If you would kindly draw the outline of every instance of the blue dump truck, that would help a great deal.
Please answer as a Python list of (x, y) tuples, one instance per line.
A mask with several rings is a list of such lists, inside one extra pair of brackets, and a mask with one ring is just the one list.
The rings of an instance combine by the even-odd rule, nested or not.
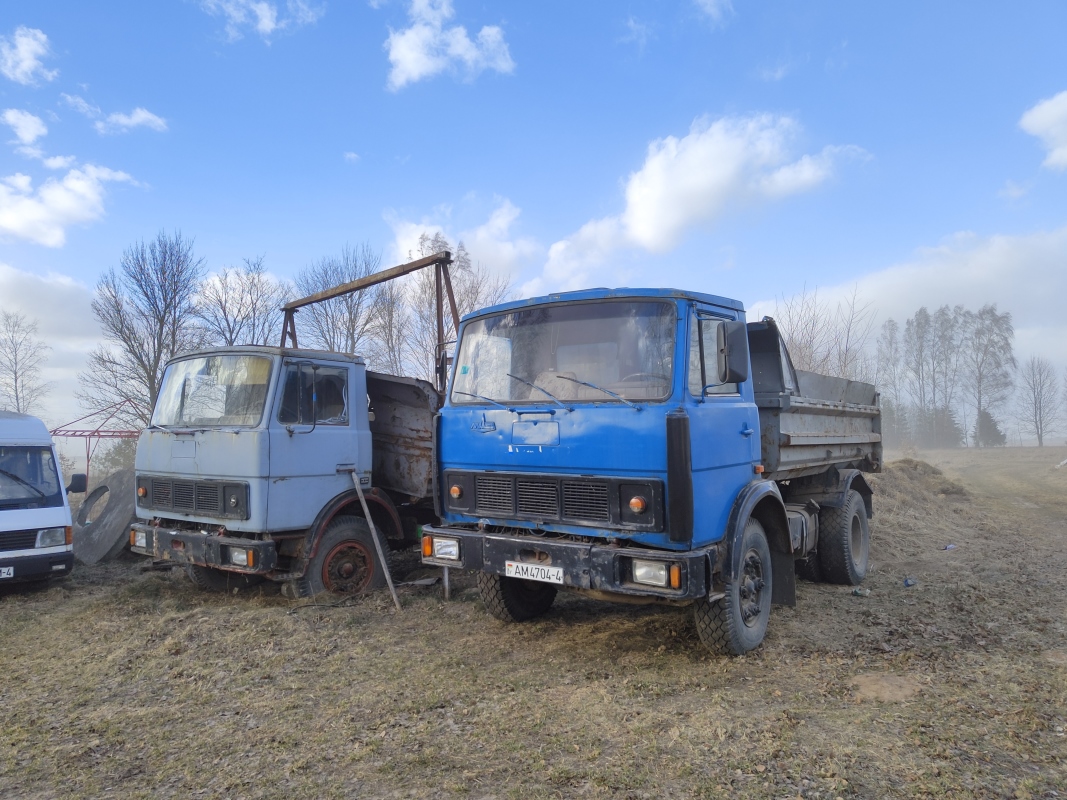
[(561, 588), (602, 600), (692, 606), (699, 639), (715, 653), (744, 654), (764, 641), (772, 604), (795, 605), (795, 575), (846, 585), (861, 583), (867, 572), (872, 491), (863, 474), (881, 470), (880, 401), (873, 385), (796, 370), (775, 323), (769, 318), (747, 324), (742, 304), (722, 297), (665, 289), (597, 289), (512, 302), (466, 316), (460, 327), (448, 395), (435, 421), (437, 524), (423, 527), (423, 563), (475, 572), (487, 611), (501, 620), (518, 623), (546, 613)]

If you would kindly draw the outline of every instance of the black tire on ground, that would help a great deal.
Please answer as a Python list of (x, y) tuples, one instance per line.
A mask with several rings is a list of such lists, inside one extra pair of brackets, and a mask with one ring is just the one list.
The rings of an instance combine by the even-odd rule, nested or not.
[(482, 572), (478, 576), (480, 595), (488, 611), (495, 617), (505, 622), (520, 622), (529, 620), (545, 614), (553, 603), (557, 593), (556, 585), (508, 577), (495, 574)]
[(823, 581), (823, 576), (818, 554), (817, 552), (812, 552), (803, 558), (796, 559), (794, 563), (795, 567), (795, 574), (802, 579), (811, 582), (819, 583)]
[(725, 655), (741, 655), (758, 647), (765, 637), (770, 614), (772, 590), (771, 555), (764, 530), (758, 520), (748, 519), (740, 542), (741, 552), (741, 564), (739, 574), (735, 580), (726, 582), (725, 597), (713, 602), (701, 597), (694, 605), (694, 617), (698, 635), (703, 644), (714, 653)]
[(190, 580), (199, 590), (207, 592), (227, 592), (246, 589), (263, 582), (264, 577), (256, 575), (248, 575), (197, 565), (185, 565), (185, 571)]
[(820, 526), (818, 548), (819, 559), (824, 579), (830, 583), (845, 585), (859, 585), (866, 576), (869, 556), (869, 529), (865, 506), (862, 496), (856, 490), (850, 490), (843, 508), (823, 508), (820, 512)]
[(380, 561), (369, 526), (364, 519), (352, 516), (338, 516), (328, 525), (319, 542), (315, 555), (309, 563), (304, 577), (291, 583), (287, 595), (299, 597), (310, 597), (326, 592), (342, 595), (353, 595), (384, 587), (386, 583), (385, 570), (388, 566), (389, 548), (385, 548), (387, 563), (384, 568)]

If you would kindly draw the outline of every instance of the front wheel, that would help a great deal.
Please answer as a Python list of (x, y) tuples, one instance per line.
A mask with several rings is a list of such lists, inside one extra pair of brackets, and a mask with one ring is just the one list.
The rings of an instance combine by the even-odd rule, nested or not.
[[(309, 597), (326, 592), (343, 595), (353, 595), (385, 586), (387, 564), (383, 566), (379, 558), (369, 526), (363, 518), (350, 516), (341, 516), (334, 519), (325, 530), (318, 544), (315, 554), (308, 564), (304, 577), (293, 583), (286, 595)], [(386, 549), (386, 559), (389, 553)]]
[(481, 597), (488, 611), (495, 617), (505, 622), (522, 622), (542, 615), (548, 611), (555, 599), (558, 590), (554, 585), (482, 572), (478, 576), (478, 583)]
[(737, 578), (726, 582), (725, 596), (718, 600), (709, 602), (706, 598), (699, 599), (694, 606), (694, 617), (699, 638), (705, 646), (713, 652), (725, 655), (741, 655), (759, 646), (765, 637), (770, 613), (772, 590), (771, 556), (764, 529), (758, 520), (748, 519), (740, 543), (742, 555)]

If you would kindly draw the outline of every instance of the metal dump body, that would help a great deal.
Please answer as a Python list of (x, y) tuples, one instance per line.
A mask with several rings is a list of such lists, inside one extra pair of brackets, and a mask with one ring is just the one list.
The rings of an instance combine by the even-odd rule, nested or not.
[(434, 463), (433, 436), (434, 417), (440, 405), (440, 397), (431, 384), (422, 380), (367, 371), (367, 390), (374, 416), (369, 425), (373, 443), (373, 472), (375, 485), (415, 499), (422, 499), (432, 496)]
[(857, 469), (868, 472), (880, 472), (882, 463), (881, 418), (878, 395), (873, 385), (794, 369), (774, 321), (767, 319), (748, 325), (754, 384), (754, 397), (760, 418), (761, 456), (766, 478), (784, 480), (825, 472), (832, 467)]

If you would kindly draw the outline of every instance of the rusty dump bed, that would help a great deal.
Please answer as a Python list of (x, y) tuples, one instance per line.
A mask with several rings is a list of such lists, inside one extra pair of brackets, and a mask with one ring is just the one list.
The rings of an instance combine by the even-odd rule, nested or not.
[(367, 391), (375, 418), (369, 423), (373, 444), (373, 482), (375, 486), (404, 495), (413, 500), (431, 497), (434, 463), (432, 434), (435, 415), (440, 405), (439, 395), (431, 384), (422, 380), (367, 371)]
[(881, 418), (878, 395), (873, 385), (794, 369), (774, 321), (769, 319), (748, 325), (755, 397), (760, 423), (762, 461), (767, 479), (783, 480), (824, 472), (830, 467), (858, 469), (869, 472), (880, 472), (882, 463)]

